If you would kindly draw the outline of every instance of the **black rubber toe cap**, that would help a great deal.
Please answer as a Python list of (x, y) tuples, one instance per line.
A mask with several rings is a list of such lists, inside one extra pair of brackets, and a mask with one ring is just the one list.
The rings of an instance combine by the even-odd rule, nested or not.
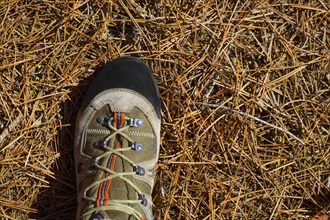
[(111, 62), (104, 66), (97, 74), (95, 79), (94, 79), (87, 92), (82, 106), (84, 109), (92, 100), (92, 99), (100, 93), (108, 89), (117, 88), (124, 88), (133, 90), (139, 93), (149, 100), (154, 107), (157, 115), (160, 119), (160, 113), (161, 109), (160, 98), (158, 88), (155, 80), (150, 70), (144, 62), (137, 58), (133, 57), (122, 57)]

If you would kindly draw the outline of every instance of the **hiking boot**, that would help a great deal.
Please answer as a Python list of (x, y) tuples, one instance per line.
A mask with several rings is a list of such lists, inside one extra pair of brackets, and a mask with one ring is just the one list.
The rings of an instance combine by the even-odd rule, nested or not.
[(141, 60), (131, 57), (125, 57), (113, 61), (108, 64), (99, 72), (88, 90), (77, 118), (74, 148), (78, 195), (77, 200), (78, 204), (77, 219), (97, 220), (102, 219), (153, 219), (151, 194), (154, 183), (154, 168), (158, 159), (160, 139), (160, 101), (158, 89), (152, 74), (146, 65)]

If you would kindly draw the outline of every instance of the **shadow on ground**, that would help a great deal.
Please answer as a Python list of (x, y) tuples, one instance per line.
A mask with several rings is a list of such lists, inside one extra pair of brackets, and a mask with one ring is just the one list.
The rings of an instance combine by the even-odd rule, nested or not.
[(52, 166), (52, 171), (54, 174), (55, 178), (50, 177), (45, 180), (49, 182), (48, 187), (39, 192), (37, 201), (33, 204), (32, 208), (36, 209), (37, 213), (30, 214), (28, 218), (35, 219), (75, 219), (76, 213), (76, 187), (74, 165), (73, 145), (74, 137), (74, 127), (77, 114), (84, 95), (92, 78), (96, 74), (92, 74), (92, 76), (82, 80), (77, 86), (70, 88), (69, 98), (62, 104), (60, 113), (62, 117), (61, 125), (58, 129), (58, 134), (56, 139), (51, 143), (55, 143), (51, 150), (57, 153), (58, 157)]

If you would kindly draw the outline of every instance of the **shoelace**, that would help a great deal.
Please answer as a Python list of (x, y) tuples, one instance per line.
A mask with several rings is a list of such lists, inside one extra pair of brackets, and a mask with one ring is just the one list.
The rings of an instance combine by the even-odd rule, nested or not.
[[(141, 213), (127, 204), (138, 204), (142, 203), (145, 207), (147, 205), (147, 201), (144, 195), (139, 188), (132, 183), (126, 176), (131, 176), (136, 174), (141, 175), (145, 175), (145, 170), (137, 165), (130, 159), (121, 153), (122, 152), (132, 150), (143, 151), (143, 145), (133, 141), (124, 131), (131, 127), (141, 127), (144, 122), (140, 119), (133, 119), (126, 117), (124, 113), (115, 113), (113, 118), (98, 117), (97, 121), (108, 129), (113, 132), (106, 136), (101, 144), (105, 152), (96, 157), (93, 165), (95, 169), (102, 170), (104, 173), (101, 179), (94, 182), (85, 188), (83, 198), (88, 201), (96, 204), (96, 207), (90, 209), (81, 215), (85, 216), (103, 211), (119, 211), (124, 212), (135, 217), (135, 218), (143, 220), (144, 218)], [(132, 187), (138, 193), (138, 199), (134, 200), (110, 200), (108, 191), (110, 187), (111, 181), (114, 178), (118, 178), (124, 181)], [(126, 172), (118, 173), (113, 170), (115, 166), (105, 167), (100, 165), (99, 161), (105, 157), (109, 157), (108, 166), (114, 164), (117, 156), (131, 164), (133, 168), (133, 172)], [(88, 196), (88, 191), (99, 184), (98, 198)], [(126, 147), (122, 147), (122, 138), (125, 138), (130, 145)], [(108, 147), (110, 140), (115, 137), (115, 142), (113, 147)], [(96, 144), (100, 146), (100, 143)]]

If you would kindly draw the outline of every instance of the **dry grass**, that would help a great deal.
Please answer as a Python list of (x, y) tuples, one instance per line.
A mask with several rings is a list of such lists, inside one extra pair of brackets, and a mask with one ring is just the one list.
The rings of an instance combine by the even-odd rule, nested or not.
[[(75, 180), (73, 168), (73, 125), (80, 101), (95, 71), (105, 63), (119, 56), (128, 55), (141, 57), (149, 65), (156, 77), (160, 88), (163, 107), (162, 114), (162, 140), (160, 160), (157, 169), (157, 182), (154, 194), (156, 219), (307, 219), (316, 214), (325, 218), (330, 212), (330, 83), (330, 33), (329, 4), (326, 0), (292, 1), (241, 1), (161, 0), (65, 1), (43, 0), (26, 1), (20, 0), (0, 0), (0, 9), (0, 219), (42, 218), (47, 219), (71, 219), (75, 214)], [(288, 133), (247, 116), (252, 116), (292, 133)], [(300, 138), (304, 145), (294, 138)]]

